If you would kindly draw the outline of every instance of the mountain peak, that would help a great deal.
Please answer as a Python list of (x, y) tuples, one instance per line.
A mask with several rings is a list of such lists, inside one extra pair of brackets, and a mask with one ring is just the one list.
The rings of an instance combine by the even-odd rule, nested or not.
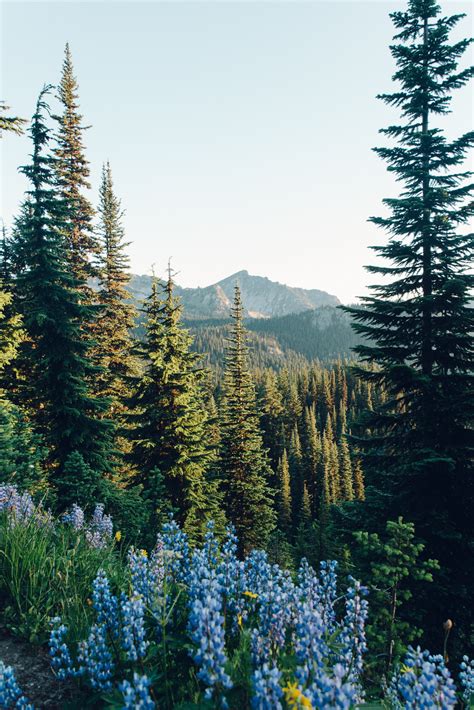
[[(268, 318), (288, 315), (318, 308), (322, 306), (335, 306), (340, 304), (339, 298), (319, 289), (306, 289), (293, 287), (273, 281), (266, 277), (251, 275), (247, 270), (243, 269), (209, 286), (200, 288), (184, 288), (176, 287), (176, 293), (181, 297), (184, 308), (184, 314), (187, 319), (207, 319), (228, 317), (233, 299), (235, 283), (239, 283), (246, 315), (251, 318)], [(137, 299), (142, 299), (149, 294), (151, 277), (139, 276), (132, 276), (129, 287), (131, 295)]]

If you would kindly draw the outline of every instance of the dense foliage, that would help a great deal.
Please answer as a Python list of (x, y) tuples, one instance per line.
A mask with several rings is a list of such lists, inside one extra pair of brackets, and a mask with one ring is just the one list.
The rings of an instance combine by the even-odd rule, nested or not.
[[(474, 641), (471, 594), (474, 583), (472, 443), (472, 310), (470, 304), (472, 237), (464, 227), (472, 213), (470, 174), (461, 168), (474, 134), (448, 140), (437, 123), (448, 110), (452, 90), (464, 86), (473, 72), (457, 66), (470, 41), (450, 43), (449, 35), (462, 16), (442, 17), (434, 0), (409, 0), (407, 12), (393, 12), (397, 91), (381, 98), (401, 110), (401, 123), (381, 131), (398, 145), (376, 149), (402, 184), (401, 196), (386, 200), (387, 216), (372, 220), (390, 233), (388, 243), (376, 249), (387, 264), (368, 269), (389, 279), (361, 303), (339, 312), (327, 307), (277, 319), (247, 321), (238, 283), (229, 321), (185, 324), (170, 265), (166, 282), (155, 279), (138, 315), (130, 304), (127, 246), (122, 210), (108, 162), (103, 169), (97, 211), (92, 206), (77, 83), (67, 45), (58, 94), (59, 112), (50, 113), (51, 87), (41, 89), (29, 129), (32, 160), (21, 169), (29, 185), (11, 231), (2, 230), (0, 264), (0, 623), (35, 644), (48, 642), (56, 678), (73, 682), (80, 707), (348, 708), (372, 700), (391, 708), (453, 708), (457, 697), (469, 704), (474, 694), (474, 663), (466, 656)], [(0, 707), (30, 707), (18, 686), (13, 668), (0, 664)], [(4, 116), (6, 106), (0, 103), (0, 132), (19, 133), (24, 122)]]

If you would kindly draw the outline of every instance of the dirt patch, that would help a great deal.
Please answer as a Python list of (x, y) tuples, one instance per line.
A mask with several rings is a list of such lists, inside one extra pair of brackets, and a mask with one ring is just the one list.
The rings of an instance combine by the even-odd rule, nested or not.
[(72, 700), (74, 693), (74, 688), (70, 683), (59, 681), (52, 672), (47, 651), (43, 647), (34, 646), (23, 640), (13, 637), (6, 631), (0, 628), (0, 660), (14, 669), (17, 681), (24, 694), (36, 709), (46, 708), (50, 710), (63, 708)]

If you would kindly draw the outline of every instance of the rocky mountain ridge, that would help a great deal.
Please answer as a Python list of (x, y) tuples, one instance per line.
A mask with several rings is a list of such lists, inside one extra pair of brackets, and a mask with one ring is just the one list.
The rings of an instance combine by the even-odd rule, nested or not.
[[(335, 306), (341, 304), (337, 297), (321, 290), (293, 287), (273, 281), (265, 277), (251, 275), (245, 269), (207, 287), (187, 288), (176, 286), (176, 293), (182, 300), (185, 319), (203, 319), (228, 317), (232, 303), (234, 287), (237, 282), (240, 287), (247, 317), (263, 319), (284, 316), (295, 313), (299, 313), (324, 306)], [(140, 302), (150, 294), (152, 277), (147, 275), (132, 275), (128, 288), (133, 299)]]

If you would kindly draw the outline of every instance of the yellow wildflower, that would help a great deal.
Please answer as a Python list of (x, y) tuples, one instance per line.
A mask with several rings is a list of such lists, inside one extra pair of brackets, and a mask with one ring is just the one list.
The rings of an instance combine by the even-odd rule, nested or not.
[(288, 705), (292, 710), (301, 707), (306, 708), (309, 710), (314, 710), (311, 702), (298, 688), (296, 683), (289, 683), (283, 690), (285, 695), (285, 699)]
[(243, 627), (243, 619), (242, 614), (238, 614), (238, 615), (237, 619), (239, 628), (242, 629)]
[(115, 534), (115, 540), (118, 542), (120, 542), (122, 536), (121, 531), (117, 531)]
[(244, 595), (252, 599), (254, 599), (258, 598), (258, 594), (255, 593), (247, 590), (243, 592)]
[(141, 549), (140, 552), (141, 556), (145, 558), (149, 557), (148, 556), (148, 554), (146, 550), (145, 549)]

